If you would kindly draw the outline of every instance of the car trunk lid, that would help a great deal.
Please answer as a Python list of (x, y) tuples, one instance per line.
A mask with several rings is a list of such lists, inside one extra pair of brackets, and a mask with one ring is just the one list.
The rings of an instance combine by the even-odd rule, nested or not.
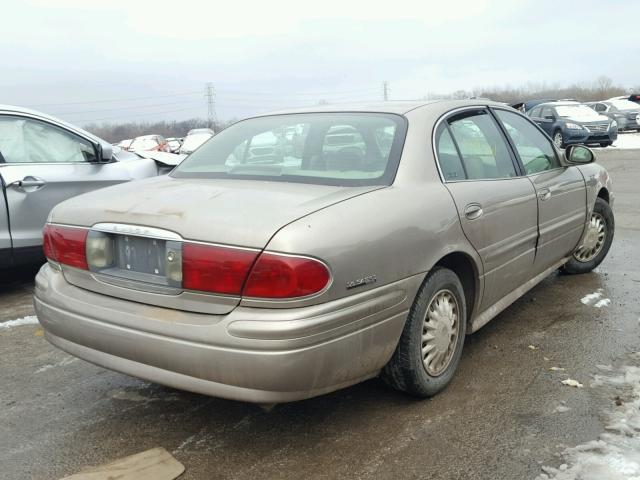
[(183, 242), (201, 242), (261, 251), (280, 228), (306, 215), (352, 197), (380, 188), (380, 186), (346, 187), (246, 180), (179, 179), (168, 177), (160, 177), (89, 193), (63, 203), (53, 210), (50, 222), (91, 228), (87, 241), (95, 237), (108, 237), (114, 248), (113, 261), (106, 267), (83, 272), (65, 266), (65, 275), (69, 282), (80, 287), (114, 296), (151, 304), (206, 313), (224, 314), (232, 310), (239, 302), (240, 296), (211, 294), (185, 290), (172, 274), (167, 258), (180, 254)]

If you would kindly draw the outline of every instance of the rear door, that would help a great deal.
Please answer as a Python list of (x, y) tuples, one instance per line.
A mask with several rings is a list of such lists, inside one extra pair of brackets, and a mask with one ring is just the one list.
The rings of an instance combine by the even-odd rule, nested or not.
[(92, 190), (128, 180), (130, 174), (117, 163), (105, 164), (96, 163), (97, 153), (93, 144), (87, 139), (56, 125), (38, 119), (14, 115), (0, 115), (0, 152), (4, 161), (0, 165), (0, 174), (4, 182), (7, 207), (14, 253), (19, 255), (19, 249), (40, 246), (42, 241), (42, 229), (51, 208), (67, 198)]
[(439, 124), (436, 134), (436, 151), (443, 179), (455, 202), (464, 233), (482, 259), (484, 271), (484, 291), (481, 303), (481, 311), (490, 306), (531, 278), (537, 237), (537, 205), (535, 189), (529, 180), (519, 175), (517, 165), (505, 139), (493, 117), (486, 108), (470, 108), (454, 114)]
[(534, 266), (535, 273), (540, 273), (573, 252), (580, 240), (586, 223), (587, 208), (586, 201), (586, 187), (584, 179), (577, 167), (562, 165), (550, 141), (524, 117), (514, 112), (501, 109), (494, 109), (495, 114), (505, 129), (519, 158), (522, 168), (535, 189), (537, 196), (539, 223), (539, 237)]

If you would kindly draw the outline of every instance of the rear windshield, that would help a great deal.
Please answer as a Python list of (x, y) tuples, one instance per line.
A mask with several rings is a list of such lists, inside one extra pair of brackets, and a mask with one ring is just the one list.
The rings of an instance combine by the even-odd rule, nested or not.
[(170, 175), (179, 178), (239, 178), (346, 186), (392, 184), (400, 157), (406, 131), (406, 120), (399, 115), (372, 113), (307, 113), (303, 114), (277, 115), (250, 119), (237, 123), (222, 131), (188, 157)]

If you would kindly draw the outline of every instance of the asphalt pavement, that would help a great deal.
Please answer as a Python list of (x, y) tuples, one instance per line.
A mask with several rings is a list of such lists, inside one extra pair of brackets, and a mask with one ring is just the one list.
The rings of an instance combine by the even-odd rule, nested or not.
[[(616, 228), (615, 239), (606, 261), (592, 273), (579, 276), (553, 274), (466, 341), (461, 364), (451, 386), (432, 399), (418, 400), (389, 389), (377, 379), (334, 393), (296, 403), (280, 405), (267, 412), (254, 405), (217, 399), (167, 388), (115, 373), (76, 359), (48, 345), (38, 324), (3, 328), (2, 323), (34, 314), (31, 303), (34, 269), (0, 272), (0, 479), (54, 479), (154, 447), (164, 447), (187, 468), (180, 479), (332, 479), (336, 478), (535, 479), (544, 465), (559, 466), (563, 449), (595, 439), (605, 430), (604, 412), (615, 404), (615, 392), (589, 386), (600, 365), (640, 364), (629, 355), (640, 350), (640, 195), (640, 150), (598, 149), (599, 161), (609, 169), (614, 182)], [(592, 292), (612, 301), (608, 306), (595, 307), (595, 303), (580, 301)], [(574, 388), (560, 383), (569, 377), (583, 383), (585, 388)]]

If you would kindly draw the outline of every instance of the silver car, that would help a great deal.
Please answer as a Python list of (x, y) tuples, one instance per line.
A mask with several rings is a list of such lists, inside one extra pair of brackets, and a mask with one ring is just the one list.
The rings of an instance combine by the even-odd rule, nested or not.
[(36, 261), (42, 259), (42, 229), (51, 208), (61, 201), (85, 192), (131, 180), (155, 176), (162, 172), (163, 162), (145, 158), (113, 147), (108, 143), (77, 127), (42, 113), (18, 107), (0, 106), (0, 268)]
[[(562, 153), (532, 121), (509, 107), (482, 100), (328, 107), (262, 116), (242, 121), (224, 130), (192, 154), (169, 175), (93, 192), (60, 204), (52, 211), (45, 229), (45, 249), (49, 261), (36, 276), (35, 307), (48, 341), (73, 355), (108, 368), (170, 386), (214, 396), (266, 404), (299, 400), (329, 392), (380, 375), (393, 387), (419, 397), (436, 394), (449, 383), (460, 360), (465, 334), (473, 333), (559, 267), (572, 274), (592, 271), (606, 256), (614, 235), (613, 192), (609, 176), (585, 146), (571, 146)], [(281, 139), (282, 160), (267, 163), (251, 155), (252, 139), (268, 134)], [(354, 137), (341, 148), (334, 137), (335, 131), (347, 131)], [(285, 145), (296, 136), (296, 148)]]

